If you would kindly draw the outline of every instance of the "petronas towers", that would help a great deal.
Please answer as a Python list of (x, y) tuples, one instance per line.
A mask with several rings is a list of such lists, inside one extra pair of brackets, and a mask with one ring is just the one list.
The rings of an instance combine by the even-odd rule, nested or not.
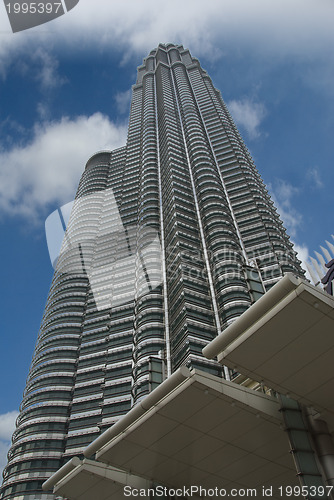
[(287, 272), (302, 275), (301, 267), (280, 219), (248, 151), (218, 91), (198, 61), (182, 46), (161, 44), (151, 52), (138, 69), (137, 81), (133, 88), (127, 145), (119, 149), (97, 153), (89, 159), (81, 179), (56, 267), (9, 455), (0, 499), (53, 499), (54, 495), (41, 492), (41, 484), (72, 456), (77, 455), (96, 437), (182, 365), (193, 367), (233, 380), (235, 373), (202, 356), (203, 347), (249, 307)]

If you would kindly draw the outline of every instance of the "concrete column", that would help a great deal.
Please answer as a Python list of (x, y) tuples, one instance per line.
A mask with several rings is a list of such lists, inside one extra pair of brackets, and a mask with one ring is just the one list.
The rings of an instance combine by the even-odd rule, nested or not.
[(331, 486), (334, 486), (334, 444), (333, 439), (329, 431), (327, 423), (323, 420), (310, 417), (310, 422), (312, 434), (318, 458), (324, 471), (326, 483)]

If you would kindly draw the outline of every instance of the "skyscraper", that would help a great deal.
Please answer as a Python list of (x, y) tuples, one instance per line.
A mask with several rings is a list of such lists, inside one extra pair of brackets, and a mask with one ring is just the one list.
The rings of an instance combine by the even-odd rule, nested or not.
[(218, 90), (197, 61), (181, 46), (161, 44), (153, 50), (138, 69), (137, 81), (134, 86), (126, 147), (110, 152), (100, 152), (89, 159), (79, 185), (65, 237), (58, 259), (9, 455), (0, 499), (53, 499), (53, 495), (41, 492), (41, 483), (70, 458), (80, 453), (88, 444), (180, 366), (185, 365), (234, 379), (235, 374), (202, 356), (202, 348), (270, 288), (287, 272), (302, 275), (302, 269), (276, 210)]

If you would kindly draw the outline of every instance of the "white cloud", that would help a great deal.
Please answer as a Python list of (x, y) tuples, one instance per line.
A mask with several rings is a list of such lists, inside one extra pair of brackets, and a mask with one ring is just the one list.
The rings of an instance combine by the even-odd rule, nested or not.
[(57, 58), (45, 49), (40, 47), (35, 48), (33, 43), (32, 45), (33, 49), (29, 54), (22, 55), (13, 61), (13, 66), (18, 73), (25, 78), (29, 78), (37, 82), (43, 91), (59, 87), (65, 83), (66, 79), (62, 78), (58, 73), (58, 68), (59, 64)]
[(265, 106), (261, 103), (255, 102), (249, 99), (245, 98), (241, 100), (233, 100), (227, 103), (227, 106), (233, 118), (237, 125), (244, 127), (250, 138), (253, 139), (260, 135), (259, 127), (261, 122), (266, 115), (266, 111)]
[(58, 75), (57, 71), (58, 69), (58, 61), (42, 48), (39, 48), (33, 55), (33, 59), (37, 64), (37, 70), (35, 75), (35, 79), (40, 83), (41, 87), (45, 90), (55, 88), (65, 83), (66, 80)]
[(72, 53), (104, 47), (120, 50), (124, 53), (124, 60), (134, 54), (141, 55), (160, 42), (181, 42), (188, 46), (199, 56), (205, 55), (214, 59), (232, 47), (271, 57), (301, 57), (308, 61), (321, 59), (328, 66), (328, 55), (334, 42), (334, 31), (332, 27), (334, 5), (331, 0), (273, 0), (233, 0), (207, 0), (204, 5), (202, 0), (192, 0), (191, 5), (187, 2), (181, 3), (177, 0), (161, 3), (154, 0), (129, 0), (122, 2), (80, 0), (79, 4), (67, 14), (47, 24), (13, 35), (2, 2), (0, 8), (0, 29), (1, 33), (0, 56), (4, 68), (12, 58), (14, 53), (20, 50), (32, 51), (34, 46), (48, 48), (55, 46), (59, 48), (64, 44), (69, 47)]
[(126, 113), (128, 114), (130, 109), (131, 97), (132, 93), (130, 88), (129, 90), (122, 92), (120, 92), (116, 93), (115, 98), (117, 108), (120, 114), (124, 114)]
[(298, 227), (302, 224), (303, 217), (301, 213), (296, 210), (293, 205), (293, 199), (295, 195), (299, 192), (298, 188), (297, 188), (285, 181), (280, 179), (277, 179), (274, 186), (269, 184), (268, 188), (273, 199), (276, 207), (280, 216), (283, 221), (284, 225), (288, 232), (291, 237), (295, 237), (297, 232)]
[(33, 140), (28, 145), (14, 147), (10, 150), (0, 152), (0, 163), (2, 167), (0, 171), (0, 210), (5, 213), (22, 215), (36, 218), (41, 211), (51, 202), (63, 203), (69, 201), (74, 196), (78, 181), (88, 158), (97, 151), (103, 149), (112, 149), (124, 145), (126, 140), (126, 126), (116, 126), (105, 116), (100, 113), (96, 113), (91, 116), (80, 116), (72, 120), (65, 117), (60, 122), (48, 122), (35, 125)]
[(44, 101), (45, 102), (39, 102), (36, 107), (37, 113), (39, 117), (42, 121), (46, 121), (50, 116), (50, 113), (48, 104)]
[(5, 414), (1, 414), (0, 417), (0, 440), (7, 441), (9, 441), (15, 428), (15, 422), (18, 415), (18, 411), (12, 411)]
[[(87, 0), (81, 0), (78, 6), (63, 21), (72, 26), (76, 33), (80, 32), (86, 36), (102, 39), (100, 43), (126, 43), (131, 50), (141, 53), (160, 41), (164, 42), (180, 40), (180, 35), (194, 47), (196, 44), (196, 53), (204, 53), (208, 49), (213, 47), (217, 39), (236, 39), (248, 45), (259, 45), (262, 51), (272, 52), (273, 47), (282, 52), (300, 51), (306, 55), (309, 50), (314, 51), (325, 45), (328, 38), (334, 39), (331, 21), (334, 13), (333, 3), (328, 0), (296, 0), (292, 3), (288, 0), (251, 0), (233, 0), (207, 0), (204, 7), (202, 0), (192, 0), (190, 9), (188, 4), (173, 0), (163, 3), (150, 0), (111, 3), (107, 1), (102, 1), (93, 4)], [(61, 17), (56, 23), (60, 28), (62, 24)], [(100, 28), (104, 29), (101, 36)]]
[(307, 264), (309, 263), (309, 250), (305, 245), (301, 245), (294, 243), (294, 249), (297, 253), (297, 256), (302, 263), (303, 268), (306, 272), (306, 278), (312, 281), (312, 279), (308, 270)]
[[(299, 193), (299, 189), (285, 181), (281, 179), (276, 179), (275, 185), (269, 185), (268, 187), (276, 207), (281, 218), (288, 233), (293, 239), (297, 237), (297, 232), (303, 221), (303, 216), (293, 207), (293, 198)], [(309, 272), (310, 254), (308, 247), (304, 244), (299, 244), (292, 241), (295, 250), (303, 268), (306, 272), (305, 276), (309, 281), (313, 282), (312, 278)]]
[(0, 474), (7, 462), (7, 453), (9, 449), (11, 442), (11, 438), (12, 434), (15, 429), (15, 422), (17, 417), (19, 413), (16, 411), (12, 411), (5, 414), (0, 415)]
[(321, 178), (321, 176), (318, 169), (316, 168), (310, 168), (307, 172), (307, 177), (311, 182), (313, 187), (320, 189), (324, 187), (324, 184)]
[(291, 200), (299, 191), (299, 189), (286, 181), (281, 179), (276, 179), (274, 191), (276, 196), (284, 207), (289, 208), (291, 204)]

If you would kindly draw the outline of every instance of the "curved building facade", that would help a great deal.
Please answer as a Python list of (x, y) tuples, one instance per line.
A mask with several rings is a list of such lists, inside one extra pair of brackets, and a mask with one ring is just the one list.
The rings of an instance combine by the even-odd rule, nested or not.
[(1, 500), (52, 500), (54, 495), (41, 492), (41, 484), (71, 457), (80, 454), (89, 443), (165, 379), (181, 365), (198, 368), (233, 380), (234, 373), (202, 357), (202, 348), (238, 317), (287, 272), (303, 275), (302, 269), (280, 219), (248, 151), (218, 91), (197, 60), (183, 46), (161, 45), (151, 52), (138, 69), (137, 81), (133, 89), (127, 144), (118, 150), (98, 153), (88, 161), (81, 179), (56, 267), (9, 454), (0, 496)]

